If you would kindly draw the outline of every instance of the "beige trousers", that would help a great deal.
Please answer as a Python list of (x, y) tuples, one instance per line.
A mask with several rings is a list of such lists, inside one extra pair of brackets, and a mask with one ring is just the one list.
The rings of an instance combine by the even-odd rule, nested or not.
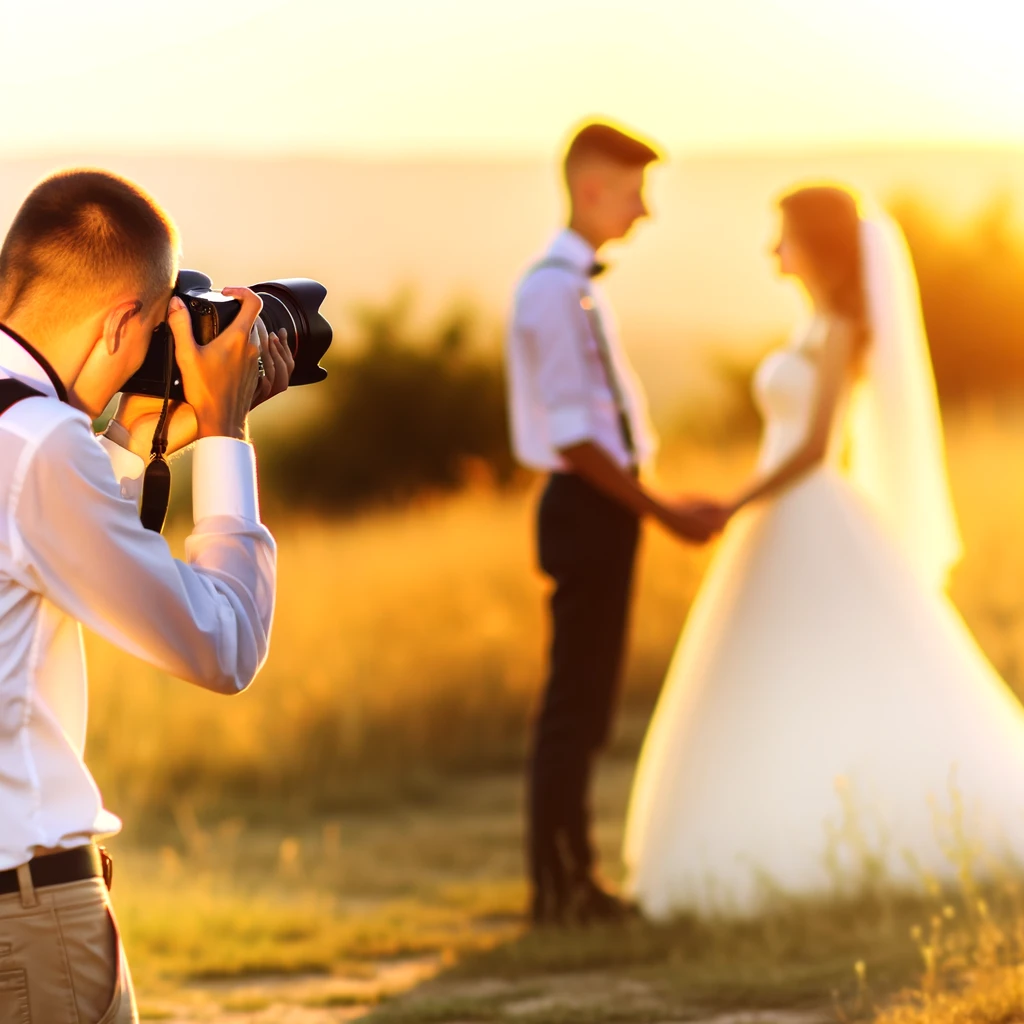
[(137, 1024), (138, 1016), (128, 968), (103, 879), (92, 879), (35, 890), (26, 865), (18, 869), (20, 893), (0, 897), (0, 1024)]

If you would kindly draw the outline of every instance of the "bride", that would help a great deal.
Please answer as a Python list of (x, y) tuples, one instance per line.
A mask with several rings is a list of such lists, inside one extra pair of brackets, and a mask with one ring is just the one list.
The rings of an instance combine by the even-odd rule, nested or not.
[(678, 912), (754, 913), (776, 894), (825, 895), (871, 882), (914, 887), (955, 880), (963, 859), (1024, 853), (1024, 710), (981, 653), (943, 590), (961, 550), (947, 479), (940, 419), (912, 264), (899, 228), (884, 214), (863, 212), (852, 192), (832, 186), (797, 189), (781, 201), (780, 273), (796, 277), (808, 295), (813, 315), (792, 345), (766, 358), (755, 376), (755, 394), (766, 423), (755, 482), (723, 514), (734, 514), (684, 629), (642, 752), (629, 810), (624, 851), (630, 891), (647, 915), (657, 920)]

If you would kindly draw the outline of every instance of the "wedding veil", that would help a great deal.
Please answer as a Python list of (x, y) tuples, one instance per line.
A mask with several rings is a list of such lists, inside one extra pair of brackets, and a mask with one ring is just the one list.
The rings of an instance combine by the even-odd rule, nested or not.
[(860, 235), (870, 339), (865, 373), (855, 389), (850, 408), (849, 467), (851, 480), (866, 495), (883, 521), (928, 585), (940, 590), (945, 587), (949, 573), (963, 551), (947, 474), (941, 417), (914, 269), (906, 242), (897, 224), (882, 211), (868, 210), (862, 214)]

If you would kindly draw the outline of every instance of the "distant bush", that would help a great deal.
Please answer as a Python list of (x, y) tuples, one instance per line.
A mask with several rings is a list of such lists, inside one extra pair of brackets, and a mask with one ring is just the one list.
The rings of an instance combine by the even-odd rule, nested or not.
[(890, 208), (904, 230), (915, 261), (938, 387), (944, 399), (955, 401), (974, 395), (1013, 392), (1024, 388), (1024, 238), (1016, 225), (1013, 197), (1000, 194), (965, 228), (956, 231), (943, 223), (939, 217), (913, 199), (897, 199)]
[(408, 295), (401, 295), (383, 307), (365, 307), (356, 313), (357, 338), (337, 340), (328, 379), (315, 389), (320, 414), (300, 428), (270, 436), (261, 445), (261, 478), (270, 494), (287, 494), (290, 507), (303, 506), (328, 511), (350, 511), (373, 504), (398, 504), (425, 492), (454, 490), (481, 474), (496, 484), (507, 484), (516, 474), (508, 440), (505, 391), (499, 346), (478, 344), (479, 327), (471, 313), (457, 308), (423, 336), (410, 325), (411, 302)]

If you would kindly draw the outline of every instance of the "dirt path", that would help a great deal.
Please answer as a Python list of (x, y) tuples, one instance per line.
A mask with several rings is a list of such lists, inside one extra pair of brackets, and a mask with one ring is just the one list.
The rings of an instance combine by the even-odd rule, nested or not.
[(168, 1024), (249, 1024), (330, 1024), (362, 1018), (383, 1001), (409, 991), (437, 975), (443, 966), (440, 956), (430, 956), (368, 965), (363, 973), (325, 977), (321, 975), (258, 976), (242, 980), (194, 983), (165, 999), (148, 999), (141, 1008), (142, 1020), (162, 1020)]
[[(208, 847), (173, 878), (161, 876), (163, 862), (153, 852), (137, 851), (123, 863), (120, 907), (135, 926), (128, 949), (138, 967), (141, 1020), (186, 1024), (320, 1024), (358, 1020), (374, 1024), (736, 1024), (813, 1024), (835, 1020), (829, 993), (854, 987), (853, 965), (866, 946), (847, 937), (851, 925), (844, 916), (841, 929), (799, 920), (812, 939), (782, 947), (770, 936), (694, 936), (692, 926), (524, 935), (521, 924), (521, 785), (518, 777), (490, 776), (449, 788), (444, 802), (400, 808), (376, 815), (349, 815), (324, 828), (284, 839), (276, 832), (249, 831), (244, 838), (244, 859), (217, 829), (208, 829)], [(597, 805), (598, 837), (605, 864), (614, 864), (621, 844), (621, 823), (633, 765), (614, 760), (604, 765)], [(768, 1006), (825, 1007), (825, 1012), (752, 1011)], [(806, 946), (819, 932), (830, 941), (821, 959)]]
[(825, 1012), (747, 1011), (702, 1016), (697, 1012), (683, 1016), (667, 1007), (652, 985), (607, 974), (552, 975), (520, 981), (491, 978), (456, 981), (436, 978), (443, 966), (439, 958), (425, 957), (369, 966), (364, 977), (262, 977), (239, 982), (195, 985), (166, 1002), (154, 1001), (143, 1010), (143, 1020), (159, 1020), (169, 1024), (331, 1024), (358, 1020), (388, 1022), (444, 1024), (469, 1024), (495, 1020), (533, 1024), (565, 1020), (598, 1023), (606, 1019), (604, 1009), (614, 1006), (614, 1019), (643, 1021), (652, 1024), (827, 1024), (835, 1018)]

